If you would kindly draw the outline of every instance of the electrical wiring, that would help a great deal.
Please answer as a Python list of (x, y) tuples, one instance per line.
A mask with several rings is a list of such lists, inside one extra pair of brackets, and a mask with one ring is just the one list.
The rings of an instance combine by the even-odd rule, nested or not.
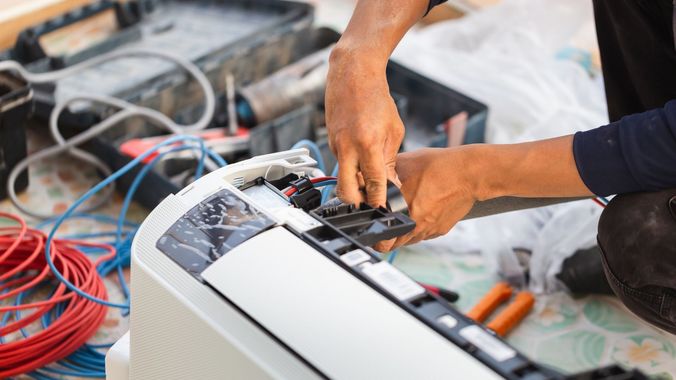
[[(39, 160), (67, 152), (77, 159), (91, 164), (108, 176), (111, 172), (107, 165), (95, 156), (77, 148), (77, 146), (99, 135), (108, 129), (129, 118), (140, 117), (154, 125), (164, 128), (175, 134), (193, 132), (206, 128), (212, 120), (215, 108), (215, 94), (209, 81), (199, 68), (189, 61), (165, 51), (145, 49), (122, 49), (107, 53), (61, 70), (45, 73), (31, 73), (15, 61), (0, 61), (0, 71), (14, 70), (30, 83), (42, 83), (53, 82), (72, 75), (91, 67), (116, 59), (127, 57), (156, 57), (173, 62), (189, 73), (197, 82), (204, 94), (204, 112), (197, 122), (187, 125), (180, 125), (160, 112), (149, 108), (138, 106), (118, 98), (102, 95), (83, 94), (74, 96), (62, 101), (58, 101), (50, 115), (50, 131), (57, 144), (27, 157), (18, 163), (10, 173), (7, 183), (8, 196), (16, 207), (25, 214), (41, 219), (53, 217), (54, 215), (32, 210), (20, 203), (15, 191), (15, 183), (19, 175), (31, 164)], [(106, 106), (118, 110), (109, 117), (69, 140), (65, 140), (59, 131), (58, 120), (62, 112), (73, 103), (82, 101)], [(92, 204), (83, 208), (83, 211), (90, 211), (107, 202), (113, 191), (112, 182), (105, 190), (103, 196)]]
[[(101, 214), (79, 213), (73, 213), (68, 219), (89, 219), (98, 222), (108, 224), (118, 224), (119, 219), (106, 215)], [(49, 218), (51, 219), (46, 219), (37, 224), (35, 228), (40, 230), (48, 226), (53, 224), (58, 218)], [(138, 223), (131, 222), (127, 220), (122, 221), (125, 227), (136, 228), (140, 226)]]
[(398, 254), (399, 251), (397, 250), (393, 250), (389, 255), (387, 259), (388, 263), (392, 264), (396, 258)]
[[(130, 295), (125, 281), (122, 274), (122, 264), (128, 265), (130, 258), (130, 254), (131, 242), (136, 231), (123, 238), (123, 230), (125, 218), (133, 197), (145, 176), (154, 167), (157, 162), (161, 161), (163, 157), (174, 152), (193, 149), (196, 149), (191, 146), (178, 146), (166, 151), (155, 157), (139, 171), (129, 188), (126, 194), (120, 211), (115, 234), (116, 241), (115, 245), (118, 250), (118, 256), (114, 262), (110, 262), (110, 265), (115, 265), (118, 273), (119, 280), (126, 298)], [(207, 154), (217, 161), (221, 167), (227, 164), (221, 157), (207, 150)], [(195, 175), (198, 179), (202, 174), (202, 168), (200, 164), (204, 160), (199, 160)], [(103, 272), (108, 272), (107, 268), (103, 268)]]
[[(325, 176), (323, 177), (319, 177), (311, 178), (310, 181), (316, 187), (321, 187), (330, 185), (334, 185), (338, 182), (336, 177)], [(285, 188), (284, 193), (287, 197), (291, 196), (297, 192), (297, 189), (294, 187), (290, 187), (286, 189)]]
[(598, 198), (592, 198), (592, 202), (593, 201), (601, 207), (604, 208), (607, 206), (607, 203), (605, 203), (597, 197)]
[[(63, 284), (55, 284), (45, 260), (44, 252), (47, 236), (39, 230), (28, 228), (25, 222), (18, 216), (6, 213), (0, 213), (0, 218), (14, 221), (18, 226), (0, 228), (0, 267), (2, 271), (0, 278), (2, 292), (0, 300), (7, 300), (15, 296), (14, 305), (0, 305), (0, 314), (4, 314), (0, 326), (0, 338), (17, 331), (21, 332), (23, 339), (0, 344), (0, 379), (32, 371), (73, 352), (93, 335), (105, 318), (106, 308), (69, 292)], [(113, 257), (115, 253), (113, 247), (104, 244), (56, 239), (51, 242), (54, 260), (62, 270), (65, 277), (86, 291), (103, 299), (107, 298), (107, 292), (101, 278), (96, 272), (96, 265)], [(60, 316), (54, 320), (52, 324), (32, 335), (28, 334), (25, 328), (53, 310), (58, 305), (63, 311)], [(38, 287), (52, 284), (54, 289), (47, 299), (28, 303), (22, 303), (25, 297)], [(100, 247), (107, 250), (107, 254), (101, 256), (93, 262), (83, 253), (76, 246)], [(20, 311), (33, 309), (32, 313), (23, 316)], [(11, 314), (13, 322), (9, 323)]]
[(299, 141), (291, 147), (292, 150), (300, 148), (305, 147), (309, 148), (310, 152), (315, 156), (317, 163), (317, 167), (323, 172), (325, 172), (325, 165), (323, 157), (321, 151), (316, 143), (308, 139), (304, 139)]
[[(332, 185), (331, 185), (324, 187), (322, 190), (322, 195), (321, 204), (323, 204), (327, 202), (332, 190), (335, 187)], [(339, 165), (340, 164), (336, 163), (333, 170), (331, 174), (332, 177), (336, 177), (337, 178), (339, 170)]]
[[(102, 264), (99, 268), (99, 272), (103, 278), (113, 270), (117, 269), (120, 285), (126, 299), (130, 296), (121, 270), (123, 265), (129, 266), (131, 242), (136, 231), (135, 229), (130, 232), (123, 231), (128, 208), (135, 193), (143, 179), (152, 168), (167, 155), (174, 152), (191, 149), (197, 149), (193, 146), (177, 146), (156, 156), (138, 172), (126, 195), (119, 213), (118, 219), (114, 222), (117, 228), (112, 234), (115, 238), (115, 246), (117, 250), (117, 254), (115, 258)], [(110, 347), (113, 343), (103, 344), (85, 344), (63, 361), (57, 362), (62, 366), (69, 368), (69, 371), (48, 367), (42, 368), (41, 371), (52, 372), (59, 375), (66, 375), (82, 377), (105, 377), (105, 355), (95, 350), (97, 349)], [(225, 166), (225, 161), (214, 155), (215, 160), (218, 160), (221, 166)], [(46, 375), (42, 374), (39, 378), (52, 379)], [(201, 175), (199, 168), (196, 173), (196, 177)], [(49, 324), (49, 320), (43, 321), (43, 325)]]
[[(206, 156), (206, 148), (202, 139), (191, 136), (182, 136), (178, 135), (167, 139), (138, 156), (108, 177), (87, 191), (77, 200), (61, 215), (56, 220), (48, 236), (45, 251), (45, 258), (54, 276), (60, 281), (70, 290), (91, 301), (112, 307), (127, 309), (129, 305), (111, 302), (99, 298), (80, 289), (62, 275), (52, 259), (50, 242), (53, 240), (57, 230), (76, 209), (88, 199), (101, 190), (110, 183), (116, 180), (143, 161), (144, 159), (163, 147), (184, 141), (191, 141), (199, 144), (202, 151), (202, 157)], [(216, 156), (212, 151), (212, 156)]]
[[(114, 174), (122, 175), (149, 155), (166, 146), (171, 146), (169, 150), (163, 152), (155, 157), (138, 172), (125, 198), (118, 219), (97, 215), (74, 213), (69, 216), (65, 214), (60, 217), (40, 223), (39, 227), (53, 226), (45, 244), (51, 246), (55, 242), (63, 241), (63, 238), (56, 239), (51, 236), (67, 218), (71, 217), (92, 219), (115, 224), (116, 228), (114, 232), (75, 235), (70, 238), (88, 238), (104, 236), (115, 236), (113, 255), (107, 254), (104, 259), (97, 259), (96, 269), (101, 279), (114, 270), (117, 270), (121, 287), (127, 301), (129, 295), (122, 271), (122, 265), (129, 265), (131, 241), (139, 225), (126, 221), (126, 215), (133, 196), (143, 179), (156, 163), (166, 155), (177, 151), (198, 149), (202, 152), (196, 172), (196, 177), (201, 176), (206, 155), (223, 167), (226, 163), (222, 158), (206, 148), (201, 139), (189, 136), (176, 136), (148, 151)], [(108, 347), (112, 344), (80, 344), (75, 351), (66, 358), (58, 362), (59, 367), (43, 367), (38, 371), (29, 372), (32, 377), (43, 379), (52, 379), (48, 373), (83, 377), (105, 377), (105, 355), (95, 349)], [(41, 318), (43, 330), (47, 330), (67, 311), (62, 303), (54, 303), (60, 300), (59, 295), (53, 292), (48, 303), (34, 302), (31, 306), (51, 305), (51, 311), (43, 314)], [(21, 282), (29, 281), (35, 287), (37, 279), (12, 279), (12, 285), (23, 285), (9, 296), (16, 295), (18, 304), (34, 288), (26, 286)], [(72, 240), (72, 247), (81, 250), (88, 248), (94, 250), (104, 247), (79, 240)], [(51, 257), (47, 247), (43, 257), (53, 276), (58, 277), (49, 263), (57, 263), (57, 250)], [(14, 315), (16, 319), (21, 319), (19, 310), (28, 308), (24, 305), (15, 305)], [(97, 305), (97, 300), (90, 300), (74, 291), (67, 294), (78, 294), (74, 297), (82, 298)], [(199, 143), (199, 148), (193, 145), (172, 146), (177, 143)], [(77, 201), (83, 201), (95, 192), (89, 191)], [(8, 323), (7, 314), (0, 324), (0, 328)], [(0, 291), (6, 293), (1, 286), (11, 286), (1, 282)], [(21, 331), (25, 338), (29, 338), (26, 332)], [(78, 205), (74, 205), (68, 210), (74, 210)], [(125, 308), (128, 308), (128, 304), (119, 304)], [(64, 283), (60, 282), (58, 287), (64, 287)], [(106, 184), (99, 184), (99, 190)], [(66, 273), (58, 273), (65, 278)], [(102, 306), (111, 306), (101, 302)], [(87, 289), (79, 289), (86, 293)]]

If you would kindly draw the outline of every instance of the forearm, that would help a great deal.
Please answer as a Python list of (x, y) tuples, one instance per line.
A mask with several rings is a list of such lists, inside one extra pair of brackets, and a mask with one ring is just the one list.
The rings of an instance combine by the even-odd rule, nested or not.
[(579, 176), (573, 154), (571, 136), (520, 144), (498, 145), (483, 144), (467, 145), (455, 148), (430, 148), (399, 154), (396, 169), (402, 184), (401, 191), (408, 204), (411, 218), (416, 221), (415, 231), (397, 239), (393, 244), (384, 244), (378, 248), (385, 251), (400, 246), (443, 235), (463, 218), (485, 216), (527, 207), (543, 206), (549, 203), (534, 199), (514, 200), (506, 197), (535, 198), (572, 198), (592, 195)]
[(586, 186), (579, 175), (573, 152), (573, 135), (527, 143), (500, 145), (482, 145), (468, 146), (468, 164), (473, 191), (477, 200), (486, 200), (504, 196), (525, 197), (531, 198), (538, 197), (569, 197), (592, 196), (593, 194)]
[(331, 62), (334, 66), (340, 63), (349, 61), (351, 65), (365, 63), (376, 66), (384, 70), (388, 59), (394, 49), (404, 35), (425, 13), (429, 4), (429, 0), (360, 0), (346, 29), (333, 51), (331, 58)]

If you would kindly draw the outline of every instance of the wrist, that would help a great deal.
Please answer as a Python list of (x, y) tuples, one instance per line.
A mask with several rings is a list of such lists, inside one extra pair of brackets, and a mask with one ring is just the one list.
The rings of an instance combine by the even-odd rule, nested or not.
[(510, 191), (509, 186), (512, 166), (505, 162), (505, 157), (499, 155), (500, 145), (476, 144), (463, 147), (461, 148), (466, 150), (465, 166), (466, 180), (473, 196), (477, 201), (483, 201), (504, 196), (510, 195)]
[(384, 73), (389, 59), (389, 54), (385, 53), (378, 53), (377, 49), (372, 49), (362, 44), (349, 41), (342, 38), (334, 47), (330, 53), (329, 64), (330, 71), (342, 71), (346, 72), (363, 71), (374, 73)]

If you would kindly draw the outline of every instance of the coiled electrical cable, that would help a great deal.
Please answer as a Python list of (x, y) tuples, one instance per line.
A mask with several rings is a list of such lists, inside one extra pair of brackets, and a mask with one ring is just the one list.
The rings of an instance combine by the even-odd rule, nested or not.
[[(68, 288), (72, 285), (75, 289), (66, 289), (66, 294), (103, 307), (105, 316), (106, 306), (118, 307), (128, 312), (128, 301), (129, 293), (122, 272), (122, 266), (129, 266), (131, 242), (138, 226), (134, 223), (126, 222), (126, 214), (134, 193), (147, 173), (166, 155), (181, 150), (201, 150), (201, 157), (196, 170), (196, 177), (200, 177), (203, 170), (204, 158), (208, 155), (221, 166), (226, 165), (225, 161), (213, 152), (207, 149), (200, 138), (189, 136), (174, 136), (147, 151), (85, 194), (62, 216), (42, 223), (38, 226), (45, 227), (53, 223), (50, 236), (46, 237), (42, 234), (43, 247), (47, 245), (53, 248), (43, 250), (39, 256), (46, 265), (46, 275), (55, 277), (60, 281), (58, 289)], [(95, 274), (100, 279), (116, 269), (121, 288), (127, 301), (121, 304), (112, 303), (74, 282), (60, 263), (60, 251), (53, 247), (57, 243), (67, 241), (62, 238), (58, 239), (51, 237), (63, 222), (70, 217), (75, 218), (89, 218), (116, 225), (116, 230), (112, 233), (82, 234), (68, 237), (72, 239), (80, 239), (114, 235), (115, 241), (110, 245), (84, 243), (80, 240), (73, 240), (74, 248), (78, 249), (83, 256), (86, 250), (93, 254), (109, 253), (96, 261)], [(26, 325), (7, 325), (11, 311), (17, 321), (31, 320), (29, 324), (40, 318), (43, 330), (52, 331), (54, 325), (60, 326), (59, 322), (63, 316), (68, 316), (68, 310), (62, 301), (58, 303), (60, 294), (53, 290), (49, 304), (51, 308), (40, 315), (21, 317), (20, 310), (30, 308), (20, 303), (33, 291), (45, 283), (44, 279), (30, 275), (28, 279), (13, 278), (7, 282), (0, 282), (0, 293), (4, 292), (3, 297), (15, 297), (15, 306), (7, 308), (7, 312), (0, 322), (0, 331), (10, 328), (14, 331), (21, 331), (25, 342), (33, 338), (22, 328)], [(47, 362), (41, 362), (22, 367), (22, 370), (37, 379), (54, 379), (48, 374), (65, 375), (81, 377), (105, 377), (105, 355), (96, 349), (110, 347), (110, 344), (85, 344), (86, 338), (63, 356), (51, 357), (51, 361), (58, 360), (59, 366), (44, 366)], [(77, 208), (77, 202), (82, 202), (106, 186), (106, 181), (113, 181), (116, 177), (129, 171), (136, 165), (165, 146), (171, 147), (155, 157), (138, 172), (125, 197), (118, 219), (104, 216), (76, 213), (69, 216), (69, 212)], [(23, 263), (3, 276), (8, 277), (29, 269), (28, 264)], [(3, 290), (11, 286), (19, 286), (10, 293)], [(32, 302), (30, 306), (42, 306), (41, 302)], [(3, 370), (3, 360), (0, 354), (0, 370)], [(5, 310), (0, 307), (0, 314)], [(25, 227), (25, 223), (21, 222), (21, 226)], [(111, 256), (109, 249), (113, 249)], [(62, 282), (62, 278), (69, 282)], [(191, 144), (198, 143), (197, 147)]]
[[(54, 283), (52, 274), (46, 262), (44, 253), (46, 245), (51, 244), (52, 256), (55, 263), (61, 270), (65, 278), (88, 293), (102, 299), (107, 299), (107, 292), (102, 280), (96, 271), (97, 265), (115, 256), (115, 250), (112, 246), (82, 241), (55, 239), (50, 243), (46, 243), (48, 237), (39, 230), (28, 228), (25, 222), (18, 216), (6, 213), (0, 213), (0, 218), (13, 220), (18, 226), (0, 228), (0, 267), (2, 271), (0, 278), (0, 301), (14, 297), (18, 300), (15, 305), (0, 305), (0, 314), (4, 314), (0, 328), (0, 337), (4, 337), (13, 332), (20, 331), (26, 336), (22, 339), (0, 344), (0, 379), (32, 371), (72, 353), (91, 338), (104, 320), (106, 313), (106, 307), (83, 298), (68, 290), (63, 283)], [(64, 311), (49, 326), (30, 336), (23, 329), (50, 312), (58, 304)], [(26, 303), (19, 303), (22, 299), (22, 294), (40, 285), (54, 286), (53, 290), (47, 299)], [(77, 247), (82, 246), (103, 249), (106, 253), (93, 262)], [(26, 316), (20, 317), (19, 310), (36, 310)], [(15, 320), (8, 324), (9, 316), (13, 311)]]
[[(179, 124), (160, 112), (152, 109), (135, 105), (124, 100), (104, 95), (81, 94), (57, 102), (50, 116), (50, 131), (57, 144), (27, 157), (18, 163), (10, 173), (7, 184), (7, 192), (13, 204), (22, 212), (33, 217), (43, 219), (55, 216), (54, 215), (29, 209), (19, 201), (15, 189), (15, 183), (20, 173), (36, 161), (67, 152), (77, 159), (91, 164), (108, 176), (112, 173), (108, 166), (95, 156), (76, 147), (97, 136), (118, 123), (133, 117), (140, 117), (153, 124), (175, 134), (196, 132), (207, 127), (212, 120), (215, 108), (215, 94), (209, 81), (196, 65), (189, 61), (165, 51), (150, 49), (135, 49), (122, 49), (107, 53), (61, 70), (45, 73), (31, 73), (16, 61), (0, 61), (0, 71), (15, 71), (30, 83), (53, 82), (77, 73), (85, 69), (113, 60), (126, 57), (155, 57), (173, 62), (188, 72), (197, 82), (204, 94), (204, 111), (199, 120), (192, 124), (186, 125)], [(77, 101), (84, 101), (104, 105), (117, 110), (114, 114), (71, 139), (66, 141), (59, 132), (58, 119), (65, 108)], [(90, 211), (106, 203), (113, 191), (112, 185), (106, 188), (103, 196), (91, 205), (82, 208), (82, 212)]]

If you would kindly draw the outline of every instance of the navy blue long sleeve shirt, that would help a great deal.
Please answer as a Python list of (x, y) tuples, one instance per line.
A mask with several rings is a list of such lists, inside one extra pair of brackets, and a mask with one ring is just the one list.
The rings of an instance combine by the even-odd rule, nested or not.
[[(609, 113), (611, 124), (574, 135), (573, 152), (579, 174), (588, 188), (597, 195), (605, 195), (676, 188), (676, 0), (593, 0), (598, 40), (600, 49)], [(430, 0), (430, 9), (445, 0)]]

